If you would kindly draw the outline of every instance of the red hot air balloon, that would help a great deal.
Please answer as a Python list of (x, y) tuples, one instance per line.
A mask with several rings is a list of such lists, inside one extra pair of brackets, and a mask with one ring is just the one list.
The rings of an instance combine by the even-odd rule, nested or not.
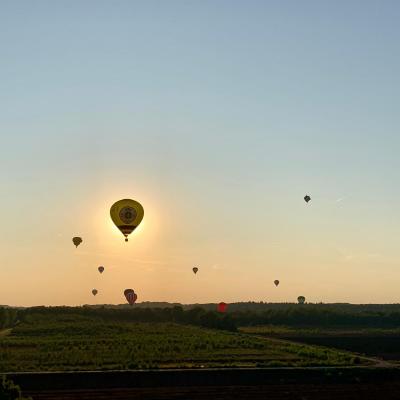
[(98, 270), (101, 274), (102, 272), (103, 274), (104, 268), (103, 266), (99, 266), (98, 269)]
[(125, 289), (124, 292), (124, 294), (129, 304), (132, 305), (136, 302), (137, 298), (137, 294), (135, 293), (133, 289)]
[(227, 309), (228, 305), (226, 303), (222, 302), (217, 305), (217, 311), (221, 313), (225, 313)]

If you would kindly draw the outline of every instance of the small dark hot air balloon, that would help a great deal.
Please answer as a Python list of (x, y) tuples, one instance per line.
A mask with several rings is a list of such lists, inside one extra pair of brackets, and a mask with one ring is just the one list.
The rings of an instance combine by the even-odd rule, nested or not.
[(126, 289), (124, 290), (124, 294), (126, 298), (126, 299), (130, 305), (132, 305), (136, 302), (137, 298), (137, 294), (135, 293), (133, 289)]
[(307, 194), (304, 198), (305, 202), (308, 203), (311, 199), (312, 198), (308, 195)]
[(278, 281), (280, 280), (274, 280), (275, 287), (276, 286), (278, 286), (280, 282)]
[(93, 296), (96, 296), (98, 292), (98, 290), (97, 289), (93, 289), (92, 292)]
[(104, 267), (103, 266), (99, 266), (98, 269), (99, 272), (102, 273), (104, 272)]
[(199, 268), (195, 267), (191, 270), (193, 270), (194, 274), (197, 274), (198, 270), (198, 269)]
[(228, 305), (226, 303), (222, 302), (220, 302), (217, 306), (217, 311), (221, 313), (225, 313), (227, 309)]
[(111, 218), (114, 223), (125, 237), (125, 241), (128, 242), (128, 235), (132, 233), (135, 230), (142, 220), (144, 215), (144, 210), (141, 204), (135, 200), (127, 199), (123, 199), (113, 204), (110, 210), (110, 214)]
[(77, 247), (81, 244), (83, 240), (82, 239), (81, 237), (73, 237), (72, 242), (73, 240), (73, 244)]
[(305, 297), (303, 296), (299, 296), (297, 299), (299, 304), (304, 304), (305, 302)]

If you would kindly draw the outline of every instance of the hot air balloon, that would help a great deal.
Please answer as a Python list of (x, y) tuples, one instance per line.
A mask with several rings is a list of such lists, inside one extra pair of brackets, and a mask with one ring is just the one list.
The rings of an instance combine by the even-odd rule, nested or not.
[(135, 230), (142, 220), (144, 215), (144, 210), (141, 204), (135, 200), (127, 199), (123, 199), (113, 204), (110, 211), (111, 218), (115, 224), (125, 237), (125, 241), (128, 242), (128, 235), (132, 233)]
[(137, 294), (135, 293), (133, 289), (125, 289), (124, 292), (124, 294), (129, 304), (132, 305), (136, 302), (137, 298)]
[(312, 198), (308, 195), (307, 194), (304, 198), (305, 202), (308, 203), (311, 199)]
[(81, 237), (73, 237), (72, 242), (73, 240), (73, 244), (77, 247), (81, 244), (83, 240), (82, 239)]
[(222, 302), (220, 302), (217, 306), (217, 311), (221, 313), (222, 313), (226, 312), (228, 305), (226, 303)]
[(299, 296), (297, 299), (299, 304), (304, 304), (305, 302), (305, 297), (303, 296)]
[(99, 266), (98, 269), (98, 270), (101, 274), (102, 272), (103, 274), (104, 268), (103, 266)]
[(97, 289), (93, 289), (92, 292), (93, 296), (96, 296), (98, 292)]
[(197, 274), (198, 270), (198, 269), (199, 268), (195, 267), (191, 270), (193, 270), (194, 274)]
[(275, 287), (276, 286), (278, 286), (280, 282), (278, 281), (280, 280), (274, 280)]

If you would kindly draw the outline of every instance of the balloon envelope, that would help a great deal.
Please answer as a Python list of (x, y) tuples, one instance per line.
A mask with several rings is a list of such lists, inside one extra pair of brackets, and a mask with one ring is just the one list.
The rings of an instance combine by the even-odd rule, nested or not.
[(133, 289), (126, 289), (124, 290), (124, 294), (126, 298), (126, 299), (130, 305), (132, 305), (136, 302), (137, 298), (137, 294), (135, 293)]
[(104, 268), (103, 266), (99, 266), (98, 269), (98, 270), (101, 274), (102, 272), (103, 274)]
[(308, 203), (311, 199), (312, 198), (308, 195), (307, 194), (304, 198), (305, 202)]
[(73, 237), (72, 242), (73, 240), (73, 244), (77, 247), (81, 244), (83, 240), (82, 239), (81, 237)]
[(142, 220), (144, 215), (144, 210), (141, 204), (135, 200), (129, 199), (123, 199), (113, 204), (110, 210), (110, 215), (112, 220), (125, 237), (125, 241), (128, 241), (128, 235), (132, 233), (135, 230)]
[(280, 285), (279, 284), (279, 280), (274, 280), (275, 287), (276, 286)]
[(199, 268), (195, 267), (192, 269), (195, 274), (198, 272), (198, 269)]
[(228, 305), (226, 303), (222, 302), (217, 305), (217, 311), (222, 313), (226, 312)]
[(297, 299), (299, 304), (304, 304), (305, 300), (305, 297), (303, 296), (299, 296)]
[(92, 293), (95, 297), (96, 296), (98, 292), (95, 288), (94, 290), (93, 288)]

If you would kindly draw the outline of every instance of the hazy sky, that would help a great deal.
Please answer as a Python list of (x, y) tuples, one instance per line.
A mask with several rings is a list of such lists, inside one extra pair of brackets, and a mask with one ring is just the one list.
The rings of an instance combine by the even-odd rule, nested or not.
[[(294, 301), (300, 293), (313, 302), (400, 302), (400, 81), (400, 1), (243, 1), (234, 0), (160, 1), (0, 1), (0, 304), (25, 305), (51, 304), (124, 303), (123, 289), (134, 287), (140, 301), (216, 302), (221, 301)], [(146, 210), (143, 223), (126, 244), (108, 216), (111, 203), (125, 197), (139, 200)], [(76, 250), (70, 238), (81, 234), (85, 242)], [(308, 205), (302, 199), (307, 192), (313, 199)], [(100, 291), (96, 299), (90, 294), (93, 287)], [(281, 279), (280, 288), (274, 288), (273, 279)], [(107, 269), (101, 276), (97, 271), (99, 264)], [(200, 267), (195, 277), (191, 267)]]

